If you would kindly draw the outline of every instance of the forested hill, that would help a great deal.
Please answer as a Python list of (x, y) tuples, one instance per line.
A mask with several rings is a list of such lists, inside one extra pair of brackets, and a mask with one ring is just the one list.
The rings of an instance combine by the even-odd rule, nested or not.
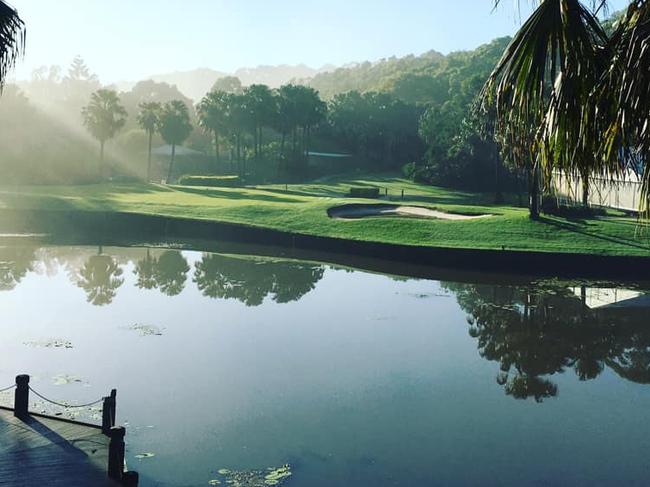
[(402, 58), (393, 57), (373, 63), (367, 62), (329, 72), (319, 74), (311, 79), (300, 81), (318, 90), (324, 99), (330, 99), (337, 94), (355, 90), (361, 92), (377, 91), (390, 92), (407, 103), (428, 103), (432, 101), (444, 99), (454, 85), (458, 86), (465, 80), (478, 76), (484, 79), (488, 76), (510, 41), (509, 37), (497, 39), (474, 50), (454, 52), (446, 56), (436, 51), (430, 51), (419, 56), (410, 55)]

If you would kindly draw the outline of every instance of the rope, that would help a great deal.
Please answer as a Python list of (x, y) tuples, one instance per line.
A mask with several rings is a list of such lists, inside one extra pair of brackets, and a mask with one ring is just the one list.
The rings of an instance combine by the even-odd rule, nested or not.
[(36, 391), (30, 386), (29, 389), (33, 393), (40, 398), (45, 401), (58, 406), (66, 408), (84, 408), (92, 406), (101, 403), (103, 400), (103, 398), (93, 402), (85, 404), (79, 405), (74, 405), (63, 403), (57, 402), (47, 398)]
[(8, 391), (11, 390), (17, 386), (14, 384), (10, 386), (2, 389), (0, 389), (0, 393), (3, 393)]

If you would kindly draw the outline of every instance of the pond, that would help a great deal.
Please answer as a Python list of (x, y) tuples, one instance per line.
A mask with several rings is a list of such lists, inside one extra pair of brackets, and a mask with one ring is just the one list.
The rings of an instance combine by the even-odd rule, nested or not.
[(47, 397), (82, 404), (117, 388), (119, 422), (127, 424), (128, 467), (140, 472), (142, 486), (265, 485), (315, 486), (534, 485), (646, 485), (650, 477), (648, 411), (650, 400), (650, 293), (632, 284), (490, 279), (479, 282), (413, 279), (296, 260), (164, 249), (18, 244), (0, 248), (0, 358), (0, 389), (19, 373), (31, 373), (33, 387)]

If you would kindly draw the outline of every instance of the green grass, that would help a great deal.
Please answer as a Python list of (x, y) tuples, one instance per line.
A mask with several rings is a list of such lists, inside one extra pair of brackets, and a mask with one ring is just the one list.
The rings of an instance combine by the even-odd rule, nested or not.
[[(309, 184), (285, 185), (270, 185), (253, 188), (218, 188), (132, 184), (107, 184), (80, 186), (45, 186), (0, 188), (0, 207), (20, 209), (115, 211), (232, 222), (299, 233), (360, 240), (443, 247), (537, 251), (650, 256), (650, 233), (645, 225), (639, 225), (636, 219), (613, 214), (603, 217), (584, 220), (574, 220), (546, 216), (536, 222), (529, 220), (527, 209), (491, 205), (491, 196), (420, 185), (392, 176), (371, 176), (363, 178), (327, 178)], [(446, 211), (476, 214), (489, 213), (494, 217), (478, 220), (454, 221), (391, 217), (371, 218), (359, 220), (332, 220), (326, 214), (327, 209), (336, 205), (355, 202), (382, 203), (382, 200), (363, 200), (347, 198), (350, 187), (377, 186), (389, 189), (389, 199), (400, 201), (401, 190), (405, 190), (405, 202)]]

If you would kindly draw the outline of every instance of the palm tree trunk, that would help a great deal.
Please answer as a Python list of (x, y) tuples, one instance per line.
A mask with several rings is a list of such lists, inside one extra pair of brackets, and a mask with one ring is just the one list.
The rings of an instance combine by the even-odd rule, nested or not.
[(589, 205), (589, 195), (590, 191), (589, 184), (589, 175), (587, 171), (584, 171), (582, 175), (582, 203), (583, 207), (587, 208)]
[(217, 131), (214, 132), (215, 142), (215, 157), (218, 164), (218, 162), (220, 157), (219, 142), (219, 135)]
[(148, 152), (147, 171), (146, 175), (147, 179), (147, 183), (151, 181), (151, 174), (152, 152), (152, 145), (153, 131), (149, 131)]
[(103, 176), (104, 156), (104, 151), (105, 141), (101, 140), (100, 143), (100, 159), (99, 172), (100, 180)]
[(172, 175), (174, 162), (175, 158), (175, 151), (176, 145), (172, 143), (172, 150), (170, 163), (168, 173), (167, 180), (167, 184), (170, 184), (171, 182)]
[(494, 152), (495, 168), (495, 203), (503, 203), (503, 195), (501, 190), (500, 177), (500, 167), (501, 163), (500, 158), (498, 147), (497, 148), (495, 144)]
[(529, 193), (529, 210), (530, 218), (534, 220), (539, 219), (540, 212), (540, 208), (539, 200), (540, 192), (539, 169), (536, 163), (532, 170)]

